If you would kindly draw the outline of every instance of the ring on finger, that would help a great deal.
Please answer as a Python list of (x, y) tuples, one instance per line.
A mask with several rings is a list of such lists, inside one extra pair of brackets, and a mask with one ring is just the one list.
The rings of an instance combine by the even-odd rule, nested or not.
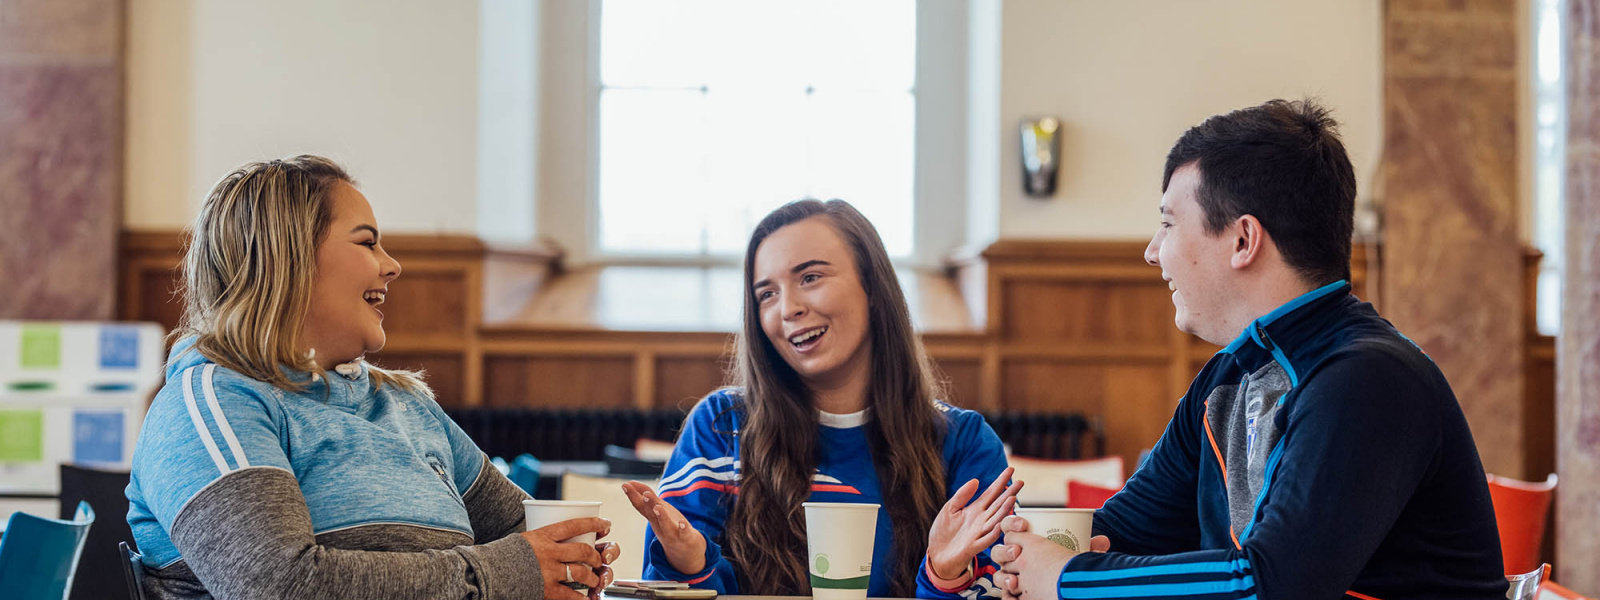
[(564, 564), (565, 576), (562, 582), (574, 582), (570, 569), (571, 564)]

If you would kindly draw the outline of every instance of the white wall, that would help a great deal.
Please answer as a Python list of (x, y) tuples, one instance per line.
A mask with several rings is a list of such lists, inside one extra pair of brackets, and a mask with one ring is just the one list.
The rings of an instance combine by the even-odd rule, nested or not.
[(411, 0), (276, 0), (272, 2), (193, 0), (131, 0), (129, 4), (126, 226), (136, 229), (177, 229), (189, 224), (204, 194), (217, 179), (244, 162), (301, 153), (321, 153), (342, 162), (362, 184), (386, 231), (472, 234), (476, 226), (478, 2)]
[(969, 23), (967, 53), (968, 84), (965, 123), (969, 147), (966, 166), (966, 204), (967, 220), (963, 245), (982, 248), (995, 241), (1000, 234), (1000, 198), (1002, 187), (1001, 144), (1004, 140), (1000, 103), (1003, 87), (1001, 79), (1002, 51), (1004, 43), (1002, 0), (968, 0)]
[(511, 244), (531, 242), (538, 237), (536, 211), (538, 178), (540, 91), (540, 4), (526, 0), (483, 0), (479, 7), (479, 46), (477, 148), (477, 233), (486, 241)]
[[(1343, 124), (1344, 141), (1354, 163), (1361, 195), (1372, 185), (1381, 142), (1382, 25), (1380, 0), (1003, 0), (1000, 127), (1002, 152), (999, 228), (1001, 237), (1129, 239), (1148, 238), (1156, 226), (1161, 174), (1167, 151), (1183, 132), (1206, 117), (1278, 98), (1320, 97)], [(1022, 118), (1048, 115), (1059, 117), (1064, 122), (1063, 165), (1056, 197), (1046, 200), (1028, 198), (1021, 189), (1017, 125)]]

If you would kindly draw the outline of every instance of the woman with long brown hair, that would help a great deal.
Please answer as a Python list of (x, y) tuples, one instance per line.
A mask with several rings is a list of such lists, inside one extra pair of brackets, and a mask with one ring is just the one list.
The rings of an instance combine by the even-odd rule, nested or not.
[[(711, 393), (690, 413), (658, 491), (636, 481), (623, 485), (634, 505), (651, 523), (646, 540), (646, 577), (681, 581), (729, 594), (810, 595), (803, 502), (880, 503), (869, 595), (907, 597), (996, 596), (986, 549), (998, 539), (998, 521), (1012, 509), (1020, 482), (1012, 484), (1000, 441), (980, 415), (941, 402), (930, 362), (911, 324), (907, 303), (880, 237), (867, 219), (845, 201), (798, 200), (776, 209), (757, 224), (744, 257), (745, 302), (732, 386)], [(987, 490), (973, 502), (981, 485)]]

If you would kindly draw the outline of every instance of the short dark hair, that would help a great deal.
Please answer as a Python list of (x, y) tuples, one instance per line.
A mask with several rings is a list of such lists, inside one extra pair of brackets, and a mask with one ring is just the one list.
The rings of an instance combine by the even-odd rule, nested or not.
[(1215, 235), (1241, 216), (1254, 215), (1272, 237), (1286, 261), (1308, 284), (1321, 285), (1350, 277), (1350, 256), (1356, 183), (1353, 168), (1328, 110), (1310, 99), (1295, 102), (1278, 100), (1212, 117), (1186, 131), (1168, 153), (1161, 188), (1165, 192), (1176, 169), (1197, 162), (1201, 179), (1196, 198), (1203, 212), (1206, 233)]

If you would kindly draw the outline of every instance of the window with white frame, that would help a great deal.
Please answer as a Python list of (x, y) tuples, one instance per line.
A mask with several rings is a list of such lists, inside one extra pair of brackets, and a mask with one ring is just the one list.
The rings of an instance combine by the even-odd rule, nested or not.
[(607, 256), (727, 257), (740, 255), (754, 225), (770, 210), (797, 197), (844, 198), (872, 220), (892, 256), (907, 257), (913, 249), (916, 16), (915, 0), (770, 0), (605, 0), (600, 10), (600, 68), (596, 250)]
[(1540, 334), (1556, 335), (1560, 328), (1561, 294), (1564, 234), (1563, 228), (1565, 103), (1561, 55), (1562, 37), (1561, 0), (1537, 0), (1535, 5), (1534, 94), (1535, 125), (1534, 176), (1535, 200), (1533, 242), (1544, 254), (1538, 276), (1536, 316)]

